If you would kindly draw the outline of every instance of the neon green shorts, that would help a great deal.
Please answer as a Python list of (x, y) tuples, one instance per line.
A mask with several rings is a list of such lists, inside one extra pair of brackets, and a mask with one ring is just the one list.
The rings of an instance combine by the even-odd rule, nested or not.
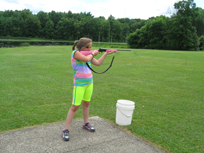
[(74, 86), (73, 93), (73, 95), (72, 104), (77, 106), (81, 105), (83, 99), (83, 101), (88, 101), (88, 103), (91, 99), (91, 98), (93, 91), (93, 83), (85, 86)]

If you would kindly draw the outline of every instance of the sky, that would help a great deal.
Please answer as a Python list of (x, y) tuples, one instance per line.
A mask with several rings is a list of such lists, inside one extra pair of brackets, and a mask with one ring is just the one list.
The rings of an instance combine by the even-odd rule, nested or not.
[[(174, 3), (180, 1), (178, 0), (123, 0), (54, 0), (0, 0), (0, 11), (11, 10), (16, 11), (14, 10), (18, 10), (29, 9), (33, 14), (37, 14), (39, 11), (48, 12), (54, 11), (59, 12), (66, 12), (71, 11), (72, 13), (89, 12), (95, 17), (104, 16), (106, 19), (111, 15), (117, 19), (118, 18), (128, 18), (133, 19), (138, 18), (143, 19), (147, 19), (151, 17), (156, 16), (172, 14), (174, 11), (173, 7)], [(204, 0), (194, 0), (194, 3), (196, 3), (196, 6), (204, 9)]]

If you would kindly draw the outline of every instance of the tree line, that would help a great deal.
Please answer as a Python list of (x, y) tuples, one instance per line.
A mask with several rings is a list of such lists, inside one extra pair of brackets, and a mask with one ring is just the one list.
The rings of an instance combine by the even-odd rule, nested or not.
[(52, 11), (48, 13), (41, 11), (34, 15), (29, 9), (11, 11), (13, 10), (0, 11), (0, 36), (25, 37), (33, 37), (51, 39), (76, 40), (82, 37), (90, 37), (93, 41), (104, 42), (127, 42), (133, 48), (165, 49), (194, 50), (202, 49), (204, 42), (204, 10), (201, 8), (197, 8), (195, 3), (191, 0), (187, 1), (183, 0), (174, 4), (174, 9), (177, 11), (170, 17), (162, 16), (152, 17), (146, 20), (142, 19), (133, 19), (125, 18), (115, 19), (115, 17), (111, 15), (106, 19), (102, 16), (95, 18), (90, 12), (72, 13), (71, 11), (65, 12), (58, 12)]
[(12, 10), (0, 11), (0, 36), (26, 37), (34, 37), (52, 39), (74, 40), (78, 39), (82, 37), (87, 37), (92, 38), (93, 41), (106, 42), (126, 42), (126, 39), (129, 34), (130, 33), (135, 31), (135, 29), (138, 29), (145, 25), (146, 20), (138, 19), (130, 19), (128, 18), (116, 19), (111, 14), (107, 20), (103, 16), (95, 18), (90, 12), (72, 13), (71, 11), (65, 12), (57, 12), (53, 11), (48, 13), (41, 11), (34, 15), (29, 9), (25, 9), (20, 11), (17, 10), (13, 11)]

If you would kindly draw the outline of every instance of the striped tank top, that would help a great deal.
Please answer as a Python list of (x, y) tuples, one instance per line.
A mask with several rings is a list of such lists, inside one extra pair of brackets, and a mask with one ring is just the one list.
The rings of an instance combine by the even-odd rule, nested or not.
[[(73, 57), (76, 50), (75, 49), (72, 53), (71, 57), (71, 61), (72, 67), (74, 71), (74, 78), (73, 82), (75, 86), (83, 86), (88, 85), (92, 83), (93, 83), (93, 76), (91, 72), (91, 71), (86, 64), (86, 62), (81, 61), (77, 59), (74, 59)], [(91, 62), (89, 61), (88, 63), (91, 68)]]

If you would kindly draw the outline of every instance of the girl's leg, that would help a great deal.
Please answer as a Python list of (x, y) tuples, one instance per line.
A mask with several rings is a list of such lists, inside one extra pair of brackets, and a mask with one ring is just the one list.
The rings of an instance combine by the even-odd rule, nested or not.
[(88, 123), (89, 111), (89, 101), (82, 101), (83, 109), (84, 123), (82, 127), (83, 128), (91, 132), (94, 132), (95, 130), (95, 128), (91, 126), (89, 122)]
[(89, 111), (89, 103), (91, 99), (93, 91), (93, 83), (91, 84), (86, 86), (86, 88), (82, 102), (83, 108), (84, 123), (88, 123)]
[(81, 104), (84, 90), (83, 87), (78, 86), (74, 86), (73, 90), (73, 94), (72, 105), (69, 110), (67, 116), (66, 122), (65, 129), (69, 129), (70, 127), (70, 125), (78, 109)]
[(65, 129), (69, 129), (70, 127), (70, 125), (79, 107), (79, 106), (72, 105), (68, 112), (66, 122)]
[(83, 111), (84, 123), (88, 123), (89, 111), (89, 101), (82, 101), (83, 109)]

